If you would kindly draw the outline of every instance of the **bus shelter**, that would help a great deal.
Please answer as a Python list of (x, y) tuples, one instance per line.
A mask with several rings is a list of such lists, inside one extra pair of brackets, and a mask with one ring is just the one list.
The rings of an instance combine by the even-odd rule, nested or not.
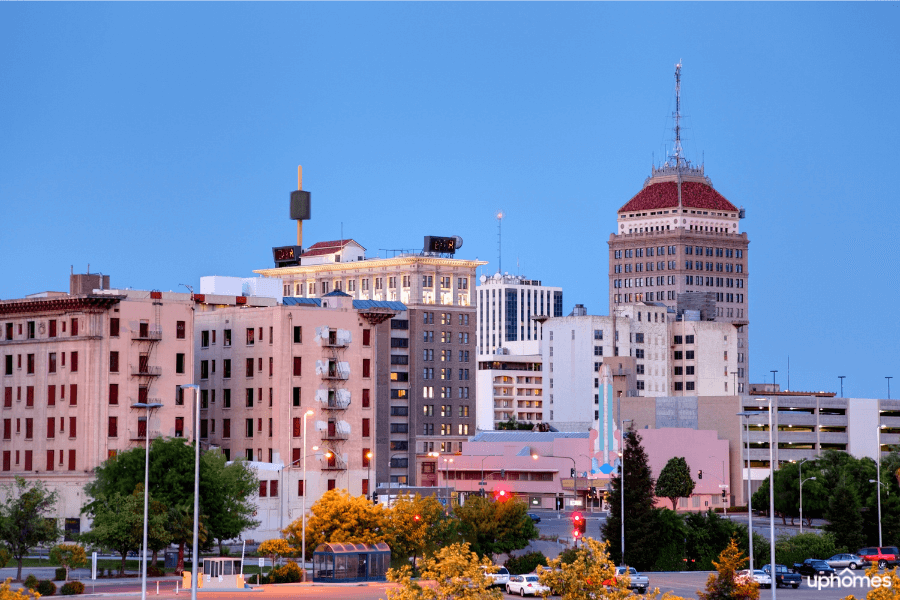
[(387, 544), (382, 542), (375, 544), (327, 543), (320, 544), (315, 550), (313, 557), (313, 582), (344, 582), (385, 581), (390, 562), (391, 551)]

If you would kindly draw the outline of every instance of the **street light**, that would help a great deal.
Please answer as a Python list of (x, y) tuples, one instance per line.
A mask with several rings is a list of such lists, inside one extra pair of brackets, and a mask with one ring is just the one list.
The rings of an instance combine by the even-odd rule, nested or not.
[[(565, 458), (572, 460), (573, 464), (572, 472), (574, 473), (574, 483), (573, 504), (573, 508), (576, 504), (577, 500), (577, 471), (576, 462), (574, 458), (566, 456), (548, 455), (543, 455), (544, 457), (551, 458)], [(536, 453), (532, 453), (532, 457), (535, 461), (541, 456)], [(563, 510), (558, 512), (558, 519), (560, 519), (562, 514), (565, 510), (563, 506)]]
[(302, 469), (303, 473), (302, 477), (303, 485), (302, 508), (302, 546), (303, 576), (303, 581), (306, 581), (306, 538), (305, 534), (306, 526), (306, 497), (308, 493), (308, 489), (306, 483), (306, 446), (307, 418), (315, 413), (311, 410), (307, 410), (304, 414), (302, 423), (303, 427), (303, 434), (302, 441), (303, 445), (302, 462)]
[(367, 460), (367, 466), (368, 470), (367, 477), (367, 491), (366, 498), (369, 499), (371, 492), (371, 464), (374, 454), (372, 451), (368, 451), (365, 456)]
[(890, 380), (894, 377), (890, 376), (886, 376), (885, 378), (887, 379), (887, 393), (888, 391), (887, 399), (890, 399)]
[(815, 476), (808, 478), (804, 480), (801, 475), (800, 482), (800, 533), (803, 534), (803, 520), (802, 497), (802, 493), (803, 483), (812, 480), (816, 480)]
[(450, 499), (449, 476), (449, 469), (450, 463), (454, 462), (454, 459), (452, 458), (443, 457), (443, 461), (445, 465), (445, 477), (446, 499), (445, 512), (449, 513), (451, 503)]
[[(776, 574), (775, 559), (774, 498), (774, 472), (775, 468), (773, 434), (773, 411), (776, 407), (774, 405), (774, 396), (770, 396), (769, 401), (769, 439), (770, 461), (769, 496), (770, 544), (770, 561), (772, 574)], [(772, 591), (772, 600), (776, 600), (777, 591), (777, 585), (773, 585), (771, 589)], [(773, 373), (773, 387), (774, 385), (774, 371)]]
[(141, 599), (146, 600), (147, 566), (147, 560), (146, 556), (148, 541), (148, 496), (149, 474), (149, 432), (150, 418), (152, 410), (162, 408), (162, 403), (145, 403), (140, 402), (132, 404), (132, 408), (137, 408), (146, 410), (147, 414), (145, 421), (145, 470), (144, 493), (143, 520), (142, 565)]
[(185, 384), (178, 386), (182, 389), (193, 388), (194, 392), (194, 409), (195, 407), (194, 423), (195, 461), (194, 480), (194, 499), (192, 551), (191, 599), (196, 600), (198, 585), (197, 579), (198, 575), (198, 565), (199, 503), (199, 475), (200, 453), (200, 438), (199, 434), (200, 416), (200, 389), (198, 384)]
[(838, 377), (840, 380), (841, 397), (843, 398), (843, 380), (844, 380), (846, 376), (838, 376)]
[[(877, 448), (876, 457), (877, 481), (879, 485), (877, 489), (878, 493), (878, 516), (879, 538), (879, 547), (882, 547), (882, 531), (881, 508), (881, 486), (882, 486), (880, 474), (880, 467), (882, 450), (881, 447), (881, 432), (884, 426), (879, 423), (877, 430)], [(880, 410), (879, 412), (879, 422), (880, 420)]]
[[(752, 514), (752, 500), (751, 487), (752, 481), (750, 464), (749, 445), (749, 418), (752, 416), (766, 414), (762, 411), (743, 411), (736, 414), (746, 420), (747, 437), (746, 452), (747, 486), (748, 518), (749, 544), (749, 569), (752, 574), (753, 571), (753, 537)], [(743, 426), (742, 428), (742, 439), (743, 437)]]

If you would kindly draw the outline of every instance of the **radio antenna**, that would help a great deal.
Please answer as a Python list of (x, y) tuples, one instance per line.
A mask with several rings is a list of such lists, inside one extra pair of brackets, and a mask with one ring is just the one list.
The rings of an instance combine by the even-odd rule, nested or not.
[(502, 245), (502, 229), (501, 225), (504, 215), (502, 211), (499, 211), (496, 216), (497, 220), (498, 230), (498, 274), (502, 274), (502, 255), (501, 251)]

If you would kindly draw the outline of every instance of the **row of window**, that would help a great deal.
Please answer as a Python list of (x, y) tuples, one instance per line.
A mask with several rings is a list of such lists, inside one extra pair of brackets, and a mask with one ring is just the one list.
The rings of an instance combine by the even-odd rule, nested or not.
[[(440, 335), (439, 339), (440, 343), (452, 343), (453, 339), (452, 331), (439, 331)], [(434, 332), (433, 330), (423, 330), (423, 342), (428, 343), (434, 343), (435, 339)], [(468, 344), (469, 336), (469, 332), (458, 332), (457, 339), (459, 344)]]
[[(444, 368), (437, 370), (441, 380), (449, 380), (453, 379), (452, 375), (453, 369), (449, 368)], [(435, 368), (427, 367), (423, 367), (423, 379), (435, 379)], [(459, 380), (469, 380), (469, 369), (463, 369), (461, 368), (457, 370)], [(404, 379), (404, 381), (409, 379)]]
[[(438, 355), (441, 362), (451, 362), (453, 355), (452, 350), (440, 350)], [(435, 349), (423, 349), (423, 361), (435, 361)], [(469, 350), (458, 350), (458, 362), (469, 362)], [(408, 364), (406, 363), (392, 363), (393, 364)]]
[[(647, 257), (667, 255), (677, 255), (677, 246), (657, 246), (653, 247), (621, 250), (614, 250), (614, 259), (631, 258), (640, 258), (646, 255)], [(734, 258), (743, 258), (743, 249), (718, 248), (697, 246), (685, 246), (684, 253), (688, 255), (725, 257)]]
[[(440, 405), (439, 410), (439, 417), (453, 417), (453, 405)], [(470, 413), (470, 405), (458, 405), (457, 410), (457, 416), (463, 418), (469, 417)], [(435, 405), (423, 405), (423, 416), (428, 417), (435, 417)]]
[(448, 423), (440, 423), (439, 429), (435, 429), (435, 423), (423, 423), (422, 435), (430, 436), (434, 436), (436, 431), (440, 432), (437, 435), (443, 436), (456, 435), (469, 435), (469, 424), (461, 423), (457, 424), (456, 433), (454, 433), (453, 425)]
[[(65, 461), (66, 454), (68, 455), (67, 470), (72, 471), (76, 471), (76, 452), (73, 448), (67, 451), (63, 450), (47, 450), (45, 471), (55, 471), (57, 466), (56, 457), (58, 453), (58, 465), (61, 471)], [(23, 470), (29, 472), (34, 470), (33, 450), (16, 451), (4, 450), (2, 456), (2, 471), (11, 471), (13, 464), (12, 460), (14, 455), (16, 467), (20, 465), (20, 457), (24, 456)]]
[[(453, 398), (452, 387), (446, 386), (438, 387), (438, 398)], [(435, 386), (423, 386), (422, 397), (426, 399), (431, 398), (435, 398)], [(458, 399), (466, 399), (470, 397), (470, 387), (459, 387), (457, 395)], [(405, 398), (407, 395), (407, 390), (391, 390), (391, 399), (397, 399)]]
[(685, 270), (696, 270), (700, 271), (705, 269), (707, 271), (743, 273), (743, 264), (721, 263), (706, 262), (696, 261), (685, 261)]
[[(320, 281), (318, 286), (322, 295), (329, 293), (333, 290), (342, 291), (345, 282), (347, 292), (357, 292), (357, 282), (361, 291), (365, 292), (371, 289), (378, 290), (384, 290), (386, 280), (388, 289), (398, 289), (398, 276), (380, 277), (343, 280), (339, 279)], [(432, 275), (422, 275), (422, 288), (434, 288), (436, 280), (440, 289), (449, 290), (452, 286), (452, 278), (448, 276), (436, 277)], [(458, 290), (468, 290), (469, 278), (457, 278), (456, 282)], [(403, 274), (400, 278), (400, 287), (408, 289), (410, 285), (411, 277)], [(306, 282), (308, 295), (313, 296), (316, 292), (316, 282)], [(296, 295), (301, 295), (302, 283), (295, 283), (293, 289)], [(291, 284), (284, 284), (284, 295), (289, 296), (292, 290)]]
[[(438, 323), (442, 325), (453, 325), (453, 313), (439, 313)], [(430, 324), (435, 324), (435, 313), (430, 311), (422, 311), (423, 319), (423, 324), (427, 325)], [(461, 314), (457, 312), (457, 324), (460, 326), (469, 326), (469, 314), (465, 313)]]

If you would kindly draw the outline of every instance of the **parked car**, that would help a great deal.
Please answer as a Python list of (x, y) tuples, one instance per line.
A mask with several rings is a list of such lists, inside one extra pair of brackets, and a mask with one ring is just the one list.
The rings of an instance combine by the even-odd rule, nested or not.
[(867, 547), (859, 550), (857, 554), (869, 562), (876, 563), (881, 570), (898, 564), (898, 547)]
[(542, 518), (538, 515), (534, 513), (528, 513), (528, 515), (533, 522), (536, 523), (540, 523)]
[[(510, 573), (506, 567), (502, 566), (497, 566), (495, 572), (486, 572), (485, 575), (492, 580), (491, 586), (504, 586), (509, 581)], [(486, 566), (481, 568), (487, 570)]]
[(794, 571), (801, 575), (809, 577), (819, 575), (824, 575), (829, 576), (836, 573), (835, 569), (832, 567), (824, 560), (808, 558), (801, 564), (794, 564)]
[(767, 588), (772, 588), (772, 578), (763, 570), (756, 569), (751, 572), (748, 570), (739, 571), (739, 576), (753, 579), (760, 587)]
[[(650, 583), (648, 577), (640, 574), (632, 567), (628, 567), (629, 583), (628, 588), (632, 590), (636, 590), (641, 594), (646, 593)], [(617, 577), (623, 576), (625, 571), (625, 567), (616, 567), (616, 573)]]
[(517, 593), (521, 596), (530, 595), (536, 596), (550, 591), (550, 588), (539, 583), (537, 574), (532, 573), (525, 575), (516, 575), (510, 576), (508, 581), (505, 586), (507, 594), (513, 594)]
[(857, 554), (837, 554), (825, 560), (829, 565), (836, 569), (850, 568), (852, 571), (866, 566), (870, 563), (866, 559)]
[[(780, 586), (798, 588), (802, 582), (802, 578), (800, 574), (794, 572), (784, 565), (776, 564), (775, 567), (775, 582), (776, 588)], [(771, 565), (769, 563), (762, 568), (764, 572), (771, 577)]]

